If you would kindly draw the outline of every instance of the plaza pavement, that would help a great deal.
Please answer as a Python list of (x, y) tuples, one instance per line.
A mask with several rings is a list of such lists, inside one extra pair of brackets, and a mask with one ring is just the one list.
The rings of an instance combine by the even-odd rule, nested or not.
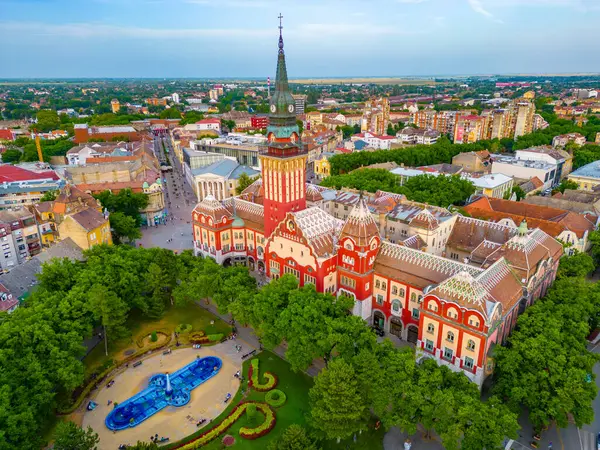
[[(104, 384), (90, 399), (99, 404), (93, 411), (85, 411), (83, 419), (83, 427), (91, 426), (100, 438), (100, 449), (115, 449), (122, 444), (135, 444), (138, 440), (149, 442), (150, 437), (158, 433), (159, 437), (165, 436), (174, 441), (184, 438), (197, 430), (196, 422), (203, 418), (211, 420), (218, 416), (228, 405), (223, 401), (228, 392), (235, 395), (239, 388), (239, 380), (233, 376), (242, 366), (241, 355), (249, 351), (249, 347), (239, 342), (243, 348), (239, 353), (234, 347), (236, 341), (227, 341), (214, 346), (197, 349), (189, 348), (174, 350), (166, 356), (159, 352), (143, 360), (142, 364), (136, 368), (130, 367), (122, 371), (114, 379), (114, 383), (109, 389)], [(223, 364), (219, 373), (191, 391), (191, 399), (189, 403), (181, 407), (168, 406), (135, 427), (113, 432), (106, 427), (104, 422), (109, 412), (114, 408), (114, 404), (108, 405), (108, 401), (121, 403), (147, 387), (151, 376), (158, 373), (174, 372), (194, 360), (198, 356), (216, 356), (221, 358)]]

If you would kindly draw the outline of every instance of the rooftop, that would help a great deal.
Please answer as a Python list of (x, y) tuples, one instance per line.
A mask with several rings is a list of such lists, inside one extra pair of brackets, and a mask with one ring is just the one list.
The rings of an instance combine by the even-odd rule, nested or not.
[(571, 173), (570, 176), (580, 177), (595, 178), (600, 179), (600, 161), (595, 161), (583, 166), (576, 170)]

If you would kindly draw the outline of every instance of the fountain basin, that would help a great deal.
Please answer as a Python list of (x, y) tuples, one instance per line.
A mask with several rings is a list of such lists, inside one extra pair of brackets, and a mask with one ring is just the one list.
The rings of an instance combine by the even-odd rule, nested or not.
[(147, 388), (119, 404), (106, 416), (105, 425), (111, 430), (116, 431), (136, 426), (161, 410), (168, 406), (182, 407), (189, 402), (191, 391), (218, 373), (222, 366), (222, 359), (212, 356), (197, 359), (168, 376), (172, 393), (167, 393), (167, 374), (156, 374), (151, 377)]

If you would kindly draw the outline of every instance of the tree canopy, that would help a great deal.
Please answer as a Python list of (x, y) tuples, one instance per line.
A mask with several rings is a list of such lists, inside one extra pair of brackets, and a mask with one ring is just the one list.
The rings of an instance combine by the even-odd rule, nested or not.
[(444, 207), (454, 204), (462, 204), (475, 192), (475, 188), (471, 182), (458, 176), (440, 176), (426, 175), (411, 177), (401, 187), (399, 184), (400, 178), (389, 171), (384, 169), (371, 169), (365, 168), (346, 174), (327, 177), (320, 185), (337, 189), (350, 188), (363, 191), (374, 192), (380, 190), (407, 195), (407, 199)]

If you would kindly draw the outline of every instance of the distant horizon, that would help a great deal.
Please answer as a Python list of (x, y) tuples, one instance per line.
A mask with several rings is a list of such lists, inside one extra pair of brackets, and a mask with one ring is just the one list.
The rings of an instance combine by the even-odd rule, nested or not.
[[(330, 79), (334, 80), (371, 79), (412, 80), (431, 80), (435, 78), (467, 78), (471, 77), (478, 78), (515, 77), (569, 77), (596, 76), (600, 77), (600, 71), (598, 72), (586, 72), (522, 73), (497, 73), (487, 74), (481, 73), (459, 74), (438, 74), (416, 75), (339, 75), (335, 76), (319, 75), (296, 77), (289, 77), (290, 82), (301, 80), (317, 80)], [(229, 80), (232, 81), (263, 81), (267, 84), (267, 77), (274, 81), (275, 74), (263, 77), (249, 76), (212, 76), (208, 77), (178, 76), (165, 77), (161, 76), (92, 76), (70, 77), (46, 77), (42, 76), (36, 77), (0, 77), (0, 82), (5, 81), (29, 81), (52, 80), (88, 80), (92, 81), (101, 80), (167, 80), (174, 81), (178, 80), (195, 81)]]
[(596, 0), (373, 0), (368, 6), (362, 0), (218, 0), (0, 0), (0, 41), (3, 45), (0, 79), (160, 78), (181, 79), (265, 78), (274, 75), (276, 65), (279, 13), (283, 13), (283, 28), (288, 74), (292, 79), (319, 78), (347, 77), (349, 73), (370, 72), (369, 77), (384, 77), (381, 73), (403, 73), (402, 77), (443, 76), (542, 74), (600, 74), (600, 41), (597, 37), (597, 25), (600, 21), (600, 2)]

